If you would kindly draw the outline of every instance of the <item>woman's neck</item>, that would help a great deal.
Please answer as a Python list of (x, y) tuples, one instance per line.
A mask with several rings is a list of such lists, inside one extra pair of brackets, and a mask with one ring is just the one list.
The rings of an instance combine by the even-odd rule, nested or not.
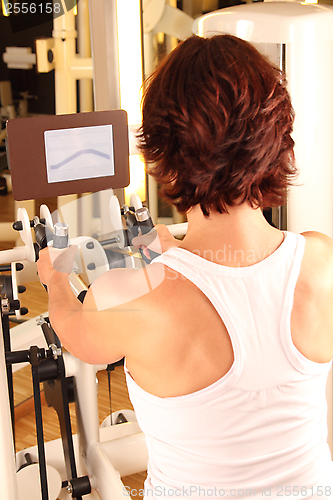
[(221, 214), (215, 211), (211, 213), (209, 217), (204, 216), (199, 206), (193, 207), (188, 213), (188, 230), (187, 234), (182, 242), (181, 247), (214, 262), (233, 267), (242, 267), (251, 265), (262, 260), (275, 251), (282, 242), (284, 237), (282, 233), (268, 224), (260, 209), (253, 209), (247, 202), (240, 205), (228, 207), (228, 213)]

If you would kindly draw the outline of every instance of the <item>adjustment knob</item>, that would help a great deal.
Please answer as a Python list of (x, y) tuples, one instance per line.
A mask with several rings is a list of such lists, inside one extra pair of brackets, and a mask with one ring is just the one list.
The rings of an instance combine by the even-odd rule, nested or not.
[(68, 245), (68, 225), (64, 223), (57, 223), (54, 225), (53, 246), (53, 247), (58, 248), (66, 248)]

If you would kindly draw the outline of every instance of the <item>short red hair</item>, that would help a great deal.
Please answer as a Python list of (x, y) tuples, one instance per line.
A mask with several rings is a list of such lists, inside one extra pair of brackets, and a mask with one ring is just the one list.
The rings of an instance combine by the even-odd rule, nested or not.
[(162, 195), (176, 206), (180, 212), (185, 212), (199, 203), (203, 212), (207, 216), (212, 209), (222, 213), (227, 211), (227, 207), (246, 200), (252, 206), (277, 206), (285, 203), (287, 187), (296, 174), (293, 149), (294, 143), (291, 137), (294, 114), (284, 78), (280, 70), (273, 65), (250, 44), (232, 35), (219, 35), (209, 38), (191, 37), (181, 43), (165, 58), (160, 66), (147, 80), (142, 103), (143, 121), (139, 132), (140, 148), (146, 163), (148, 172), (162, 185)]

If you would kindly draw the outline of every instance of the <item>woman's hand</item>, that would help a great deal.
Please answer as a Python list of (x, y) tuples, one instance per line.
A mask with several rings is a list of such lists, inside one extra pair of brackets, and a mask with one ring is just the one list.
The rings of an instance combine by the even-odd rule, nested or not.
[(160, 254), (172, 247), (180, 246), (181, 242), (173, 237), (170, 232), (165, 225), (156, 225), (149, 233), (135, 237), (132, 241), (133, 246), (142, 249), (144, 255), (149, 259), (151, 258), (150, 251)]
[(64, 249), (59, 249), (51, 247), (47, 247), (39, 252), (39, 258), (37, 262), (38, 273), (41, 281), (44, 285), (48, 286), (51, 278), (54, 272), (68, 274), (73, 270), (74, 257), (77, 251), (77, 247), (73, 245)]

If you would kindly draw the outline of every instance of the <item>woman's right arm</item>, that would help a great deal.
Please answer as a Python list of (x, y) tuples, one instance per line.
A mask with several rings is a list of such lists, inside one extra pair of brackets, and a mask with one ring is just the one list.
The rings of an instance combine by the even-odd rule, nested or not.
[(302, 234), (306, 239), (305, 250), (300, 272), (295, 291), (291, 322), (293, 342), (301, 353), (310, 360), (321, 363), (330, 361), (333, 357), (333, 240), (324, 234), (317, 232), (306, 232)]

